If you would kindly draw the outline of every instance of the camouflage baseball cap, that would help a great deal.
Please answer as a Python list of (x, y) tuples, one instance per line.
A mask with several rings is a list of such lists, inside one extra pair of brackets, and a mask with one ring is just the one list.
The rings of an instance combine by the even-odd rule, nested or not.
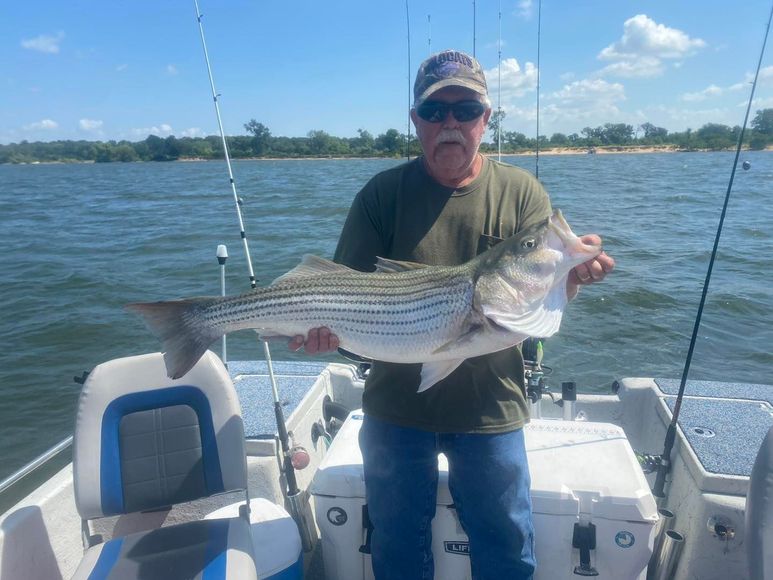
[(431, 56), (422, 63), (418, 70), (414, 86), (414, 107), (419, 106), (429, 95), (442, 88), (449, 86), (461, 86), (472, 90), (483, 96), (487, 96), (487, 86), (482, 67), (475, 58), (461, 51), (445, 50)]

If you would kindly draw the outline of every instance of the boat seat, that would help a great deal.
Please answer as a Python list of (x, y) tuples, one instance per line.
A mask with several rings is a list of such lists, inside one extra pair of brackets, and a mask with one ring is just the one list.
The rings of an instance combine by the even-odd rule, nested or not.
[(745, 531), (750, 580), (761, 580), (773, 578), (773, 513), (773, 427), (771, 427), (763, 441), (755, 461), (750, 478), (745, 513)]
[[(243, 426), (237, 394), (224, 365), (210, 350), (184, 377), (174, 380), (168, 378), (161, 353), (117, 359), (98, 365), (87, 377), (79, 399), (73, 450), (73, 473), (76, 505), (82, 519), (88, 545), (97, 539), (89, 534), (88, 521), (104, 517), (156, 510), (226, 492), (244, 491), (246, 508), (247, 474)], [(116, 578), (126, 579), (219, 578), (258, 579), (248, 512), (245, 508), (235, 517), (187, 522), (134, 533), (89, 546), (73, 578), (79, 579)]]

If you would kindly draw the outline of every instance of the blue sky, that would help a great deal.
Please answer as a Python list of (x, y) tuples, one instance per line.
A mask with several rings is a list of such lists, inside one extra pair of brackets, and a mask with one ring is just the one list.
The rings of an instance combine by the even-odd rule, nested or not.
[[(487, 72), (493, 104), (501, 103), (507, 114), (503, 128), (534, 135), (536, 114), (537, 0), (504, 1), (492, 0), (409, 0), (411, 72), (409, 76), (405, 2), (380, 0), (279, 1), (257, 0), (200, 0), (206, 37), (227, 134), (244, 134), (243, 124), (253, 118), (269, 127), (273, 135), (302, 136), (315, 129), (343, 137), (355, 136), (361, 127), (376, 135), (392, 127), (406, 133), (410, 83), (421, 60), (432, 50), (454, 48), (474, 52)], [(0, 12), (0, 143), (63, 139), (144, 139), (148, 134), (201, 136), (218, 132), (192, 0), (72, 0), (7, 2)], [(596, 1), (542, 0), (540, 133), (576, 132), (608, 122), (651, 123), (677, 132), (710, 122), (740, 126), (770, 9), (770, 0), (725, 1), (703, 0)], [(773, 106), (773, 47), (768, 47), (752, 111)], [(501, 90), (497, 66), (501, 6)]]

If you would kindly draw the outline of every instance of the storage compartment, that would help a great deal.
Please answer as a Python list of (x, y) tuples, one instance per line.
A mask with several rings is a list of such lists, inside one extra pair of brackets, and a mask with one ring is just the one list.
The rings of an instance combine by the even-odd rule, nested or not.
[[(577, 579), (582, 558), (591, 575), (595, 570), (598, 578), (625, 579), (644, 578), (652, 547), (657, 508), (644, 476), (622, 429), (612, 424), (539, 420), (527, 425), (525, 432), (531, 473), (538, 580)], [(314, 477), (310, 491), (315, 497), (315, 515), (320, 531), (327, 578), (331, 580), (373, 579), (369, 555), (360, 550), (368, 542), (364, 514), (365, 489), (358, 435), (362, 420), (361, 410), (349, 415)], [(445, 580), (464, 580), (470, 578), (468, 542), (459, 522), (448, 487), (448, 467), (444, 456), (439, 454), (438, 509), (432, 526), (435, 578)]]

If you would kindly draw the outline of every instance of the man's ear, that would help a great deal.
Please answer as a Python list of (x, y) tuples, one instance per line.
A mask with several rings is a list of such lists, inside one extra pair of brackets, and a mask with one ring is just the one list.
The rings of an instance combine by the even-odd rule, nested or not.
[(411, 108), (410, 112), (410, 116), (415, 128), (417, 126), (419, 119), (419, 118), (416, 112), (415, 108)]

